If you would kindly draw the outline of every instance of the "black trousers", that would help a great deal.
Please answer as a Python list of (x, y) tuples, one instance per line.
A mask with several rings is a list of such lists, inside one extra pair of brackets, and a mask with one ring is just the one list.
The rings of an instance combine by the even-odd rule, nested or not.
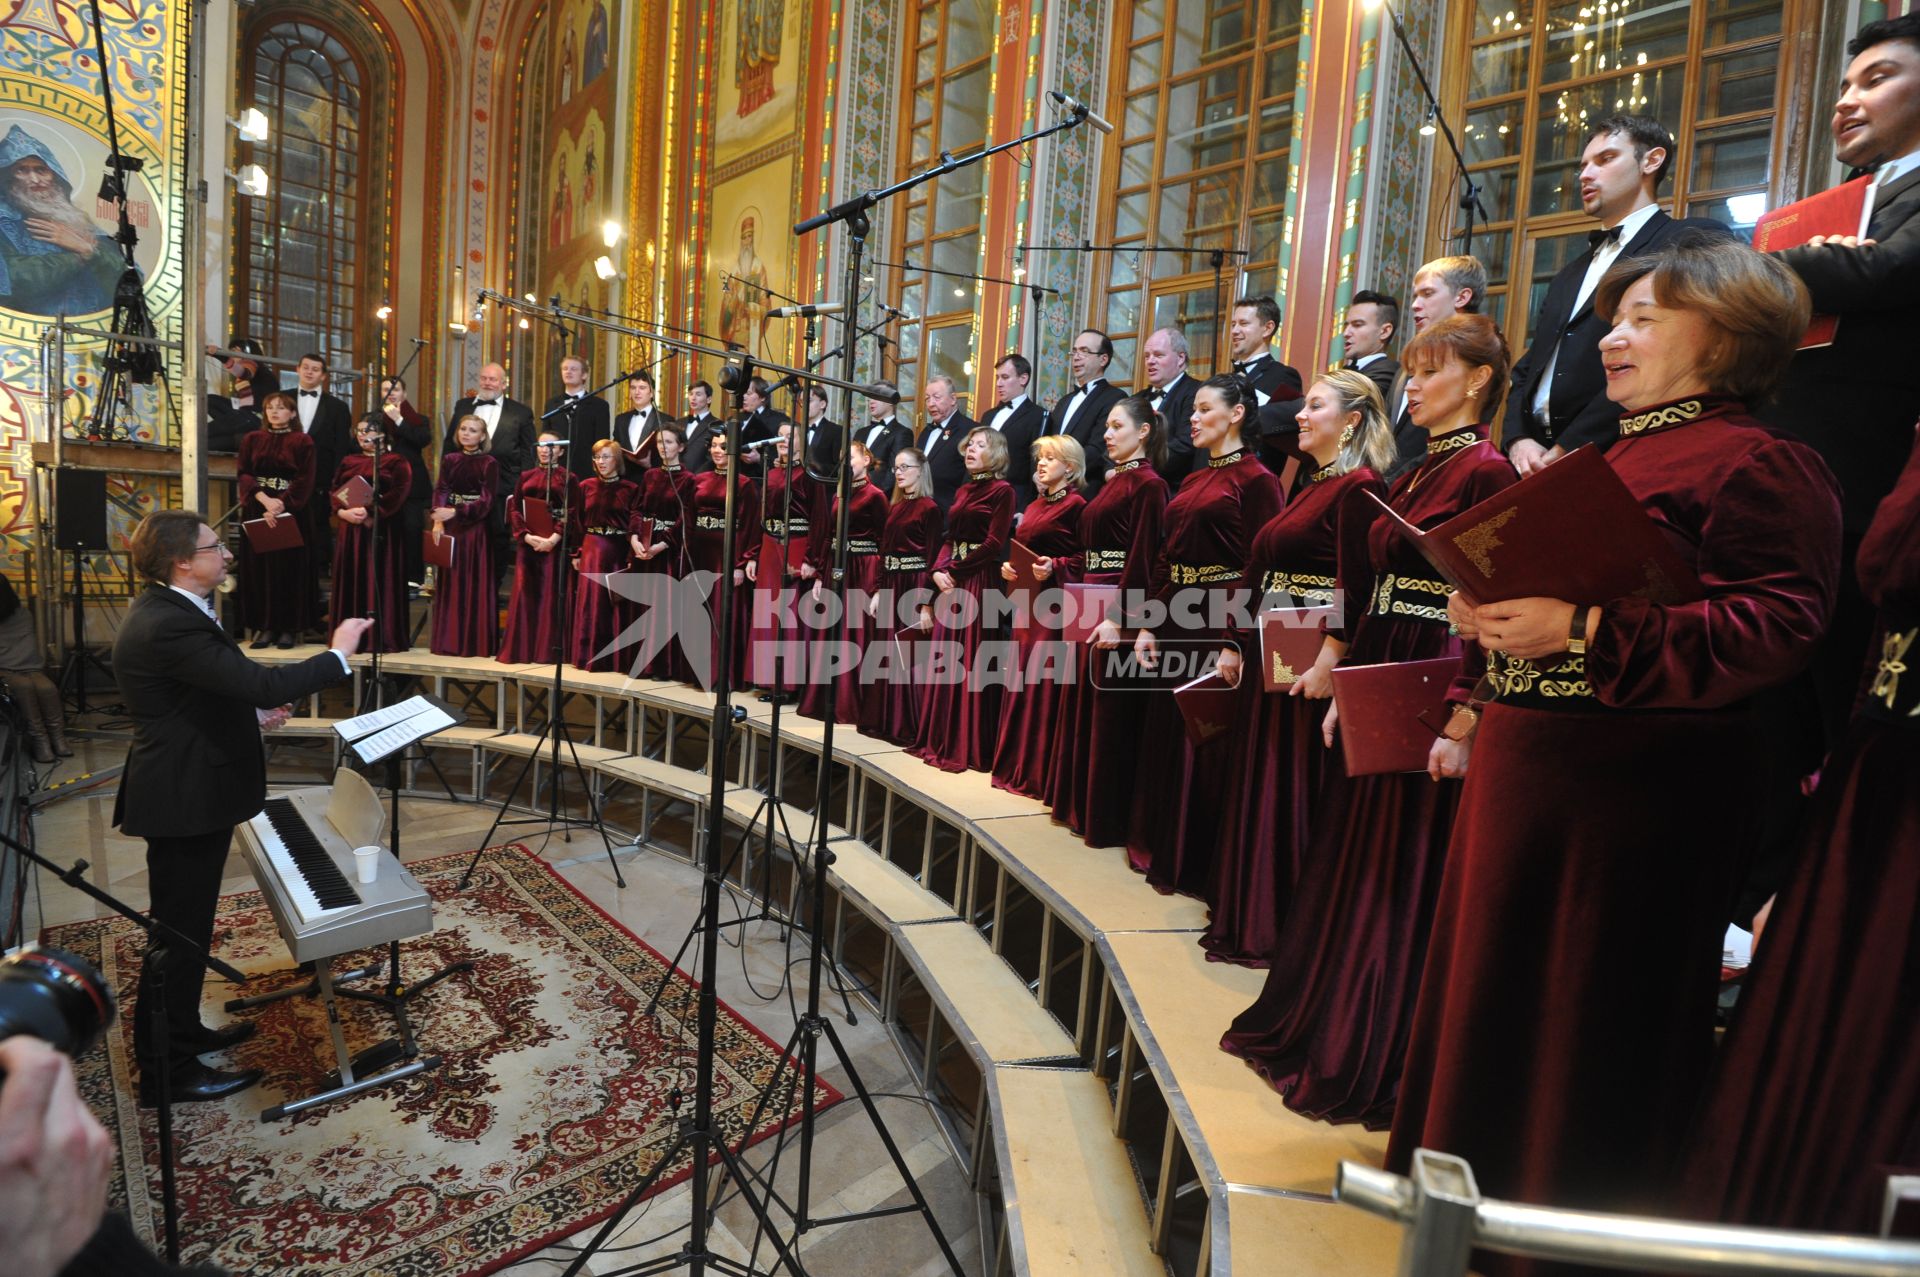
[[(206, 833), (179, 837), (151, 837), (146, 840), (151, 918), (170, 926), (203, 950), (210, 946), (220, 886), (233, 835), (231, 827)], [(163, 973), (150, 960), (143, 965), (135, 1010), (135, 1060), (143, 1072), (156, 1065), (160, 1048), (166, 1050), (173, 1063), (184, 1063), (197, 1054), (190, 1037), (198, 1030), (205, 966), (199, 957), (176, 944), (168, 947)], [(156, 1041), (159, 1002), (150, 994), (162, 973), (169, 1041)]]

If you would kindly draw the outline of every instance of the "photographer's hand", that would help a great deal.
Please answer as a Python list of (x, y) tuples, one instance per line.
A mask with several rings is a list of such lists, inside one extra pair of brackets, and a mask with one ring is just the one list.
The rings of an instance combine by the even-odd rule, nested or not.
[(104, 1214), (113, 1150), (108, 1134), (79, 1097), (69, 1059), (38, 1039), (17, 1036), (0, 1041), (0, 1162), (0, 1249), (12, 1277), (53, 1277), (95, 1232)]

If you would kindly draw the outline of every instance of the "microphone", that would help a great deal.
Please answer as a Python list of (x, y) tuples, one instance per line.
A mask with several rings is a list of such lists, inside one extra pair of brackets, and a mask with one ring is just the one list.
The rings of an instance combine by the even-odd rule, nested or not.
[(417, 347), (425, 346), (430, 343), (425, 339), (416, 337), (412, 337), (408, 339)]
[(825, 303), (785, 306), (771, 309), (767, 316), (781, 318), (808, 317), (837, 314), (846, 309), (843, 302), (829, 302)]
[(879, 303), (880, 309), (900, 322), (912, 324), (921, 322), (919, 317), (910, 314), (898, 308), (885, 303)]
[(1103, 133), (1112, 133), (1114, 129), (1113, 124), (1092, 111), (1087, 105), (1057, 90), (1049, 90), (1049, 96), (1056, 104), (1082, 118)]

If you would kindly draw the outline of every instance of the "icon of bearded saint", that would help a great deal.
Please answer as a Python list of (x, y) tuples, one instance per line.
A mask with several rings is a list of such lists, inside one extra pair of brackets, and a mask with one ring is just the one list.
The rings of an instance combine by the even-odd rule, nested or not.
[(48, 147), (19, 124), (14, 124), (0, 143), (0, 306), (40, 316), (80, 315), (111, 307), (116, 285), (127, 265), (116, 243), (72, 202), (72, 182)]

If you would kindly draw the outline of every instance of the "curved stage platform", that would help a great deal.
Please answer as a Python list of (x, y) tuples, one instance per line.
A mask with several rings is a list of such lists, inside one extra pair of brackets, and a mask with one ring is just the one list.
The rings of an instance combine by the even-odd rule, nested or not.
[[(1199, 901), (1159, 895), (1128, 868), (1120, 849), (1093, 849), (1052, 819), (1043, 804), (993, 788), (987, 775), (941, 773), (887, 742), (837, 727), (829, 762), (830, 952), (918, 1061), (919, 1080), (971, 1162), (974, 1185), (1002, 1219), (994, 1272), (1025, 1274), (1274, 1274), (1353, 1277), (1396, 1269), (1398, 1229), (1329, 1198), (1341, 1159), (1380, 1164), (1386, 1134), (1312, 1122), (1288, 1110), (1250, 1069), (1215, 1046), (1230, 1018), (1256, 998), (1263, 973), (1206, 961), (1196, 942), (1206, 917)], [(711, 695), (680, 685), (565, 669), (561, 697), (569, 743), (611, 826), (674, 855), (701, 855), (709, 793)], [(381, 672), (448, 699), (468, 720), (417, 747), (404, 766), (406, 788), (421, 795), (499, 802), (524, 768), (532, 775), (512, 796), (517, 805), (547, 810), (553, 668), (402, 652), (381, 657)], [(746, 715), (724, 759), (730, 878), (789, 914), (799, 909), (792, 846), (810, 846), (823, 725), (783, 710), (775, 740), (771, 707), (749, 695), (735, 703)], [(356, 657), (352, 702), (338, 689), (315, 699), (275, 737), (335, 741), (329, 725), (357, 704), (368, 658)], [(564, 811), (584, 816), (587, 800), (568, 765), (559, 788)], [(768, 839), (768, 818), (763, 785), (777, 773), (782, 799)], [(254, 655), (296, 662), (316, 647)]]

